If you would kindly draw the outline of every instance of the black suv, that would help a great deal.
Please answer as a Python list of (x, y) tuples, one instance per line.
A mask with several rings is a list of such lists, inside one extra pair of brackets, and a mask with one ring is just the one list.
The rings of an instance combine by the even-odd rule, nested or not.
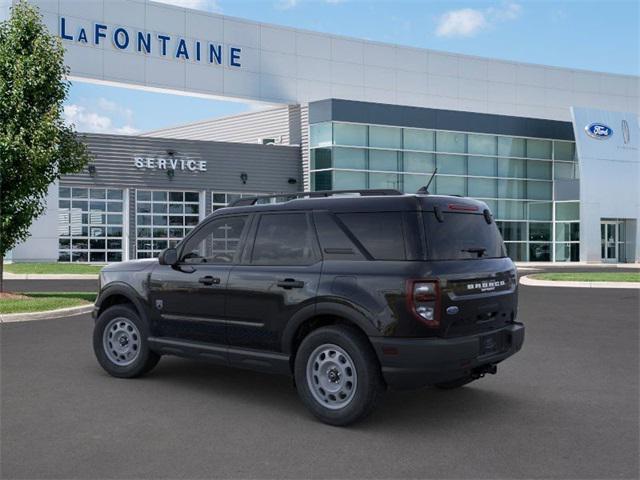
[(208, 216), (174, 249), (163, 250), (158, 260), (146, 260), (107, 265), (100, 273), (101, 289), (95, 307), (94, 349), (99, 362), (110, 375), (133, 378), (150, 371), (164, 354), (198, 358), (227, 365), (292, 375), (302, 401), (322, 421), (339, 426), (354, 422), (371, 411), (385, 388), (413, 388), (428, 385), (453, 389), (497, 370), (495, 365), (520, 350), (524, 339), (524, 326), (517, 322), (517, 280), (515, 266), (506, 255), (501, 235), (486, 204), (467, 198), (416, 194), (407, 196), (392, 190), (366, 190), (355, 193), (337, 192), (300, 193), (280, 203), (265, 203), (264, 198), (245, 198)]

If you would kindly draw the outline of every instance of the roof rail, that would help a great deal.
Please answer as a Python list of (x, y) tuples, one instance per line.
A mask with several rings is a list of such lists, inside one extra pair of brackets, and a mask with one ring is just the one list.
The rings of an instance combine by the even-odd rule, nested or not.
[(312, 198), (329, 197), (335, 195), (355, 193), (359, 194), (361, 196), (381, 196), (388, 195), (392, 196), (397, 195), (403, 195), (403, 193), (394, 189), (366, 189), (364, 190), (344, 190), (322, 191), (306, 192), (284, 193), (246, 197), (241, 198), (228, 205), (228, 207), (235, 207), (255, 205), (257, 201), (262, 199), (283, 198), (287, 201), (300, 198)]

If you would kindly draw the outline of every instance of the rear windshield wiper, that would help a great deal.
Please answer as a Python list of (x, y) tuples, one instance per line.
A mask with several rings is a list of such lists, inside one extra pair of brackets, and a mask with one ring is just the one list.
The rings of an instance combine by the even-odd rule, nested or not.
[(482, 257), (486, 252), (487, 249), (485, 248), (479, 247), (475, 247), (473, 248), (469, 248), (460, 250), (463, 252), (475, 253), (479, 256), (477, 257)]

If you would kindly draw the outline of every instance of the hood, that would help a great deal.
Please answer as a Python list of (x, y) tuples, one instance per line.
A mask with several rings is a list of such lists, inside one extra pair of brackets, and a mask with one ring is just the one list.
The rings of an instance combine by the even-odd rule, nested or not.
[(149, 259), (136, 260), (114, 263), (107, 265), (100, 271), (105, 272), (112, 272), (131, 271), (133, 272), (138, 271), (142, 271), (152, 266), (158, 264), (158, 260), (155, 258)]

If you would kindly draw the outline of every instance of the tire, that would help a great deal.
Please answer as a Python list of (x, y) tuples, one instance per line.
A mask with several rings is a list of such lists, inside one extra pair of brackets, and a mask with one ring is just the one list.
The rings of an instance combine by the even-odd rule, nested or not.
[(454, 380), (447, 382), (439, 383), (434, 385), (436, 388), (444, 390), (450, 390), (459, 388), (470, 383), (476, 380), (470, 376), (464, 377)]
[(145, 374), (155, 367), (160, 359), (160, 355), (150, 350), (147, 339), (149, 335), (149, 330), (146, 322), (142, 320), (134, 308), (127, 305), (115, 305), (105, 310), (98, 318), (94, 327), (93, 338), (94, 352), (99, 363), (106, 372), (115, 377), (124, 378), (131, 378), (140, 376)]
[(294, 372), (296, 387), (300, 397), (309, 410), (324, 423), (337, 426), (346, 426), (364, 418), (374, 409), (384, 390), (384, 385), (379, 364), (373, 350), (364, 335), (353, 328), (346, 326), (328, 326), (313, 331), (304, 338), (296, 354)]

